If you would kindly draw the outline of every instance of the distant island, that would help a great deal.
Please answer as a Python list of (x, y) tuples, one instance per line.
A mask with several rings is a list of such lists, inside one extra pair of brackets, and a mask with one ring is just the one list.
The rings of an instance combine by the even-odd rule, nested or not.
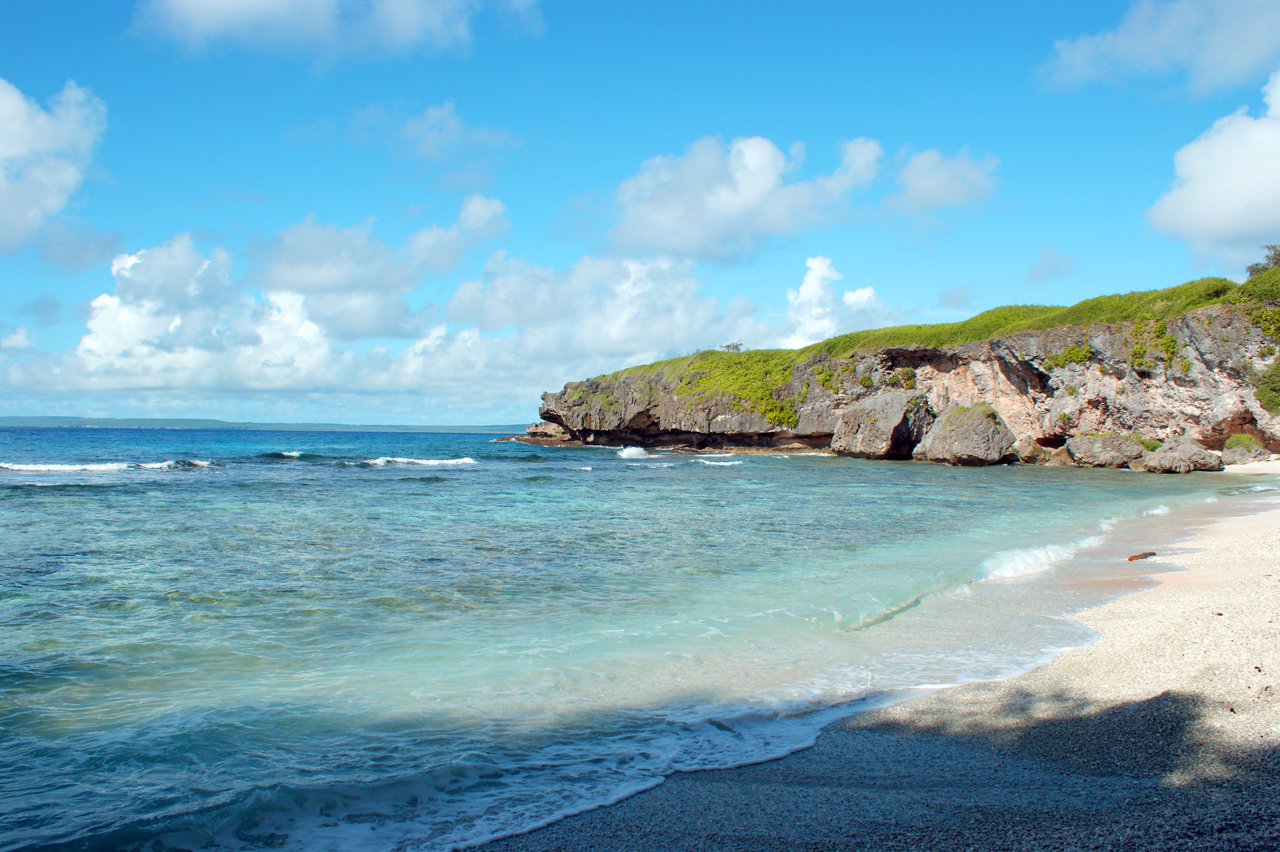
[(1081, 466), (1125, 467), (1162, 472), (1221, 469), (1223, 450), (1228, 463), (1267, 458), (1280, 447), (1280, 372), (1276, 344), (1280, 329), (1280, 269), (1272, 266), (1239, 285), (1225, 278), (1206, 278), (1165, 289), (1098, 297), (1069, 306), (1010, 306), (989, 310), (962, 322), (894, 327), (846, 334), (796, 350), (737, 351), (728, 346), (567, 384), (561, 391), (543, 394), (540, 417), (522, 440), (547, 444), (601, 444), (700, 449), (824, 450), (861, 458), (912, 458), (957, 464), (989, 464), (1012, 461)]

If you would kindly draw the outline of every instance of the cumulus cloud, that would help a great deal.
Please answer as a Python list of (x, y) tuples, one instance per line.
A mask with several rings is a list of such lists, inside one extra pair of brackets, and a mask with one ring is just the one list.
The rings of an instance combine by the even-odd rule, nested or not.
[(469, 124), (457, 112), (453, 100), (445, 100), (439, 105), (432, 106), (403, 122), (397, 134), (413, 154), (431, 161), (442, 161), (462, 155), (470, 156), (487, 151), (515, 148), (521, 144), (521, 140), (505, 130)]
[(1041, 248), (1038, 262), (1030, 268), (1026, 275), (1026, 280), (1031, 283), (1036, 284), (1073, 273), (1077, 267), (1077, 259), (1071, 255), (1061, 255), (1047, 245)]
[(727, 146), (712, 137), (698, 140), (684, 154), (653, 157), (643, 163), (639, 172), (619, 185), (616, 197), (618, 218), (608, 235), (624, 250), (727, 262), (749, 255), (761, 241), (775, 235), (791, 234), (819, 222), (844, 201), (851, 189), (871, 181), (877, 175), (883, 151), (877, 140), (859, 138), (841, 145), (841, 163), (833, 173), (808, 180), (786, 180), (804, 154), (797, 145), (789, 158), (773, 142), (762, 137), (737, 138)]
[(352, 340), (373, 337), (413, 337), (416, 331), (405, 295), (417, 289), (424, 275), (439, 273), (457, 266), (465, 251), (506, 229), (505, 208), (499, 200), (473, 194), (464, 199), (457, 220), (448, 227), (432, 226), (411, 234), (397, 251), (376, 238), (365, 224), (342, 228), (333, 224), (321, 225), (310, 219), (284, 229), (266, 246), (265, 259), (254, 275), (267, 292), (296, 294), (307, 299), (308, 315), (339, 339)]
[(15, 328), (12, 332), (0, 339), (0, 349), (14, 351), (19, 351), (31, 348), (34, 344), (26, 327), (20, 326)]
[(787, 290), (787, 322), (777, 339), (777, 345), (787, 348), (799, 348), (842, 333), (894, 324), (901, 316), (887, 310), (874, 288), (870, 286), (845, 291), (837, 298), (833, 283), (844, 279), (827, 256), (815, 256), (806, 259), (807, 269), (799, 288)]
[(105, 126), (106, 108), (102, 101), (70, 80), (50, 101), (48, 111), (27, 97), (11, 84), (0, 78), (0, 251), (13, 252), (31, 239), (50, 217), (65, 207), (71, 195), (80, 185), (96, 144)]
[(1193, 92), (1201, 93), (1245, 83), (1280, 64), (1280, 6), (1272, 0), (1137, 0), (1114, 30), (1054, 42), (1054, 56), (1042, 69), (1052, 85), (1067, 87), (1098, 81), (1109, 81), (1131, 76), (1184, 72)]
[[(459, 288), (448, 308), (451, 321), (422, 328), (408, 346), (396, 353), (383, 346), (362, 352), (342, 345), (326, 324), (312, 318), (312, 292), (246, 290), (235, 282), (230, 255), (220, 249), (202, 256), (189, 236), (181, 235), (160, 246), (118, 257), (112, 267), (115, 288), (91, 301), (85, 333), (73, 351), (57, 355), (28, 355), (8, 364), (9, 385), (29, 392), (148, 391), (178, 394), (285, 392), (309, 393), (416, 394), (437, 402), (452, 398), (479, 410), (500, 406), (532, 407), (542, 389), (566, 380), (759, 334), (750, 303), (738, 300), (726, 306), (700, 292), (687, 260), (585, 258), (563, 272), (494, 254), (482, 277)], [(18, 349), (26, 338), (15, 332), (4, 346)]]
[(755, 306), (743, 298), (725, 304), (702, 291), (689, 259), (584, 257), (567, 269), (546, 268), (495, 251), (479, 277), (458, 287), (436, 323), (419, 327), (412, 340), (399, 349), (347, 345), (314, 312), (314, 295), (329, 292), (327, 281), (306, 291), (261, 289), (235, 277), (233, 258), (220, 248), (203, 255), (184, 234), (161, 245), (117, 258), (112, 266), (113, 288), (91, 301), (85, 333), (73, 350), (59, 353), (31, 352), (26, 331), (5, 338), (9, 398), (75, 392), (82, 398), (207, 399), (211, 397), (267, 400), (340, 398), (363, 399), (361, 413), (384, 407), (427, 411), (453, 405), (472, 417), (528, 417), (541, 392), (570, 380), (741, 340), (749, 346), (798, 345), (830, 334), (902, 320), (886, 309), (872, 286), (838, 292), (831, 286), (842, 279), (827, 257), (810, 258), (805, 279), (789, 296), (788, 318), (774, 327), (754, 319)]
[(1199, 255), (1223, 257), (1227, 262), (1242, 264), (1258, 252), (1258, 246), (1273, 240), (1280, 231), (1280, 70), (1271, 76), (1264, 90), (1267, 114), (1253, 119), (1244, 108), (1219, 120), (1195, 140), (1178, 150), (1174, 157), (1175, 181), (1147, 212), (1148, 219), (1156, 229), (1184, 238)]
[(961, 206), (982, 201), (992, 193), (997, 182), (994, 173), (999, 164), (999, 159), (989, 154), (979, 159), (973, 157), (964, 148), (951, 158), (934, 149), (915, 153), (905, 163), (897, 177), (901, 190), (886, 197), (885, 204), (888, 209), (908, 214), (927, 215), (930, 211)]
[(471, 39), (471, 19), (482, 6), (492, 6), (515, 17), (525, 26), (536, 29), (540, 24), (537, 0), (333, 0), (147, 0), (138, 8), (137, 25), (196, 48), (217, 41), (239, 41), (257, 45), (309, 47), (331, 52), (370, 50), (404, 52), (422, 46), (435, 50), (468, 45)]

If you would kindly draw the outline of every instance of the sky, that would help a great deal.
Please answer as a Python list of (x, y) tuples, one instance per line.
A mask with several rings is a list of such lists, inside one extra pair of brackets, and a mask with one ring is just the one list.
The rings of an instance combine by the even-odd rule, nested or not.
[(733, 343), (749, 348), (797, 347), (848, 331), (906, 323), (951, 322), (1002, 304), (1067, 304), (1097, 295), (1165, 287), (1206, 276), (1241, 277), (1280, 236), (1280, 5), (1272, 0), (1137, 0), (1133, 2), (602, 2), (550, 0), (6, 0), (0, 4), (0, 414), (386, 424), (478, 424), (534, 421), (542, 392), (620, 368)]

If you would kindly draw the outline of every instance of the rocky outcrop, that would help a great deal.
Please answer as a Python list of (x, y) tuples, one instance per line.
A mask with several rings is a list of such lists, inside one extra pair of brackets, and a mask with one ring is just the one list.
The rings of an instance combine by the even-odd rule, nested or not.
[(1137, 470), (1159, 473), (1188, 473), (1194, 471), (1220, 471), (1223, 467), (1223, 461), (1219, 455), (1209, 452), (1190, 438), (1182, 437), (1167, 442), (1154, 452), (1144, 452), (1141, 457), (1131, 462), (1130, 467)]
[(979, 402), (970, 407), (953, 406), (941, 414), (912, 454), (915, 459), (965, 466), (988, 465), (1018, 459), (1013, 451), (1015, 437), (992, 406), (984, 402)]
[(1078, 462), (1063, 445), (1084, 435), (1120, 434), (1162, 441), (1185, 434), (1211, 450), (1221, 449), (1228, 435), (1244, 432), (1257, 436), (1270, 450), (1280, 452), (1280, 420), (1259, 404), (1254, 379), (1275, 363), (1275, 342), (1241, 307), (1223, 303), (1195, 310), (1160, 324), (1121, 322), (1026, 331), (953, 347), (897, 346), (842, 352), (707, 352), (566, 385), (562, 391), (544, 394), (541, 415), (580, 442), (692, 448), (834, 446), (840, 451), (870, 457), (902, 457), (912, 434), (872, 426), (861, 413), (896, 406), (889, 398), (921, 396), (934, 413), (986, 403), (1017, 439), (1019, 459), (1060, 464), (1092, 464), (1088, 450)]
[(1014, 454), (1020, 462), (1028, 464), (1042, 464), (1047, 462), (1050, 456), (1050, 451), (1029, 437), (1025, 436), (1016, 441), (1012, 449)]
[(1272, 454), (1258, 444), (1250, 447), (1232, 447), (1223, 450), (1221, 458), (1224, 465), (1241, 464), (1270, 460)]
[(907, 459), (935, 420), (924, 394), (893, 391), (858, 401), (843, 411), (830, 445), (837, 454), (866, 459)]
[(554, 442), (567, 442), (573, 440), (573, 435), (563, 426), (557, 423), (543, 421), (526, 427), (526, 435), (531, 438)]
[(1116, 435), (1078, 436), (1067, 439), (1066, 445), (1074, 463), (1082, 467), (1126, 468), (1133, 461), (1142, 457), (1145, 449), (1141, 444), (1127, 437)]

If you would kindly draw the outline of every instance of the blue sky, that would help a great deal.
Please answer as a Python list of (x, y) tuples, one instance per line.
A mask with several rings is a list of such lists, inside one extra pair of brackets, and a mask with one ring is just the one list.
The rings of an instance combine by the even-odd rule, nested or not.
[(14, 0), (0, 6), (0, 414), (181, 417), (369, 423), (486, 423), (534, 420), (541, 391), (625, 366), (739, 341), (751, 348), (794, 346), (862, 327), (957, 320), (1002, 303), (1071, 303), (1094, 295), (1167, 286), (1210, 274), (1236, 277), (1280, 236), (1280, 6), (1270, 0), (1000, 3), (561, 2), (538, 0), (148, 0), (108, 3)]

